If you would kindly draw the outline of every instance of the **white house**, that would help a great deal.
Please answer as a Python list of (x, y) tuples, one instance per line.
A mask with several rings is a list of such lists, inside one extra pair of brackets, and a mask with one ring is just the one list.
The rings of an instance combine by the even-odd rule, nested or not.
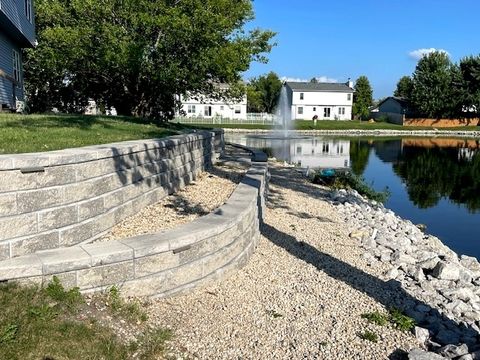
[(323, 83), (301, 82), (286, 82), (285, 84), (292, 117), (293, 120), (300, 119), (310, 120), (317, 116), (318, 120), (352, 120), (353, 92), (353, 82), (349, 81), (346, 83)]
[[(220, 117), (232, 119), (246, 119), (247, 113), (247, 98), (246, 93), (240, 101), (227, 101), (220, 99), (215, 99), (204, 96), (200, 94), (196, 95), (181, 95), (180, 98), (181, 106), (180, 113), (182, 113), (189, 118), (194, 117), (212, 118), (216, 117)], [(219, 85), (220, 88), (228, 86), (226, 85)]]

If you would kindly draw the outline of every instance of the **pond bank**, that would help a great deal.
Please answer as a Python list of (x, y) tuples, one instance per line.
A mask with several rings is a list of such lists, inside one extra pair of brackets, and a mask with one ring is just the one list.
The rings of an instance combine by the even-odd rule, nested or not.
[[(411, 333), (401, 331), (390, 325), (380, 326), (369, 322), (361, 316), (375, 311), (386, 312), (390, 305), (388, 293), (397, 294), (402, 289), (392, 288), (380, 278), (388, 269), (387, 265), (371, 266), (362, 256), (363, 252), (356, 239), (349, 237), (350, 231), (332, 202), (329, 191), (323, 187), (309, 183), (296, 169), (269, 163), (271, 175), (268, 205), (260, 243), (248, 264), (228, 279), (192, 293), (174, 298), (153, 301), (147, 308), (153, 324), (173, 329), (175, 335), (170, 350), (173, 357), (208, 359), (212, 358), (225, 359), (238, 358), (301, 359), (308, 358), (331, 359), (384, 359), (420, 346), (419, 342)], [(378, 335), (378, 341), (374, 342), (361, 338), (367, 330)]]
[[(441, 130), (437, 129), (427, 130), (394, 130), (382, 129), (374, 130), (370, 129), (366, 130), (356, 129), (344, 130), (294, 130), (295, 133), (306, 135), (329, 135), (352, 136), (376, 136), (380, 137), (395, 136), (407, 136), (430, 137), (443, 137), (480, 138), (480, 130)], [(225, 133), (240, 133), (261, 134), (279, 132), (283, 130), (242, 129), (224, 128)]]
[(359, 245), (364, 249), (363, 258), (367, 260), (372, 267), (389, 265), (389, 269), (382, 278), (405, 291), (404, 296), (391, 299), (392, 303), (403, 310), (416, 321), (420, 328), (416, 328), (417, 336), (431, 349), (442, 353), (441, 346), (449, 344), (458, 345), (462, 344), (464, 355), (480, 350), (478, 346), (480, 338), (480, 264), (475, 258), (463, 255), (459, 256), (435, 237), (424, 233), (414, 224), (395, 215), (392, 211), (373, 201), (368, 201), (353, 191), (340, 190), (331, 196), (337, 209), (352, 230), (350, 237), (357, 240)]

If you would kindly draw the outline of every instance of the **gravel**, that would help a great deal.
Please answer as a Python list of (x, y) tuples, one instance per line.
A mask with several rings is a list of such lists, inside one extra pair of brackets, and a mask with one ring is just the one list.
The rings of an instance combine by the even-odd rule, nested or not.
[[(329, 201), (327, 191), (320, 186), (308, 183), (295, 169), (272, 163), (269, 200), (260, 244), (247, 266), (229, 278), (183, 296), (152, 301), (146, 308), (152, 324), (174, 330), (174, 338), (170, 345), (170, 356), (174, 358), (227, 359), (382, 359), (420, 346), (413, 334), (400, 331), (389, 325), (383, 326), (372, 324), (360, 316), (365, 313), (375, 311), (386, 312), (385, 307), (363, 291), (367, 286), (370, 294), (385, 291), (386, 283), (378, 278), (388, 269), (380, 264), (374, 267), (369, 266), (357, 241), (349, 237), (349, 224), (344, 222)], [(361, 339), (359, 334), (367, 330), (377, 333), (379, 339), (376, 343)]]
[(242, 150), (227, 146), (225, 154), (231, 161), (218, 163), (206, 172), (201, 173), (196, 180), (175, 194), (167, 196), (161, 201), (146, 208), (137, 214), (125, 220), (112, 228), (108, 234), (96, 241), (98, 242), (115, 240), (143, 234), (153, 233), (174, 228), (182, 224), (190, 222), (201, 216), (208, 214), (225, 203), (241, 180), (246, 170), (245, 166), (233, 160), (246, 155)]

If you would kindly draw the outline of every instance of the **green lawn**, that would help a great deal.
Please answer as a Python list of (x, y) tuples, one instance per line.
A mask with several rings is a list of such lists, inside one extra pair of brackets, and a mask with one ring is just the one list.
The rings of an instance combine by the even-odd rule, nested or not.
[(18, 153), (48, 151), (68, 148), (138, 139), (158, 138), (177, 134), (184, 126), (172, 124), (167, 124), (163, 128), (141, 119), (122, 117), (63, 115), (24, 115), (0, 114), (0, 153)]
[[(32, 115), (0, 114), (0, 154), (38, 152), (55, 150), (139, 139), (159, 138), (176, 134), (189, 128), (211, 128), (215, 127), (232, 128), (239, 128), (251, 130), (260, 129), (271, 129), (269, 125), (233, 124), (205, 124), (183, 125), (172, 122), (159, 126), (151, 123), (147, 120), (129, 117), (86, 116), (76, 115)], [(300, 130), (337, 130), (360, 129), (371, 130), (382, 129), (399, 130), (430, 129), (432, 128), (407, 128), (397, 125), (386, 123), (372, 123), (356, 121), (318, 121), (315, 128), (312, 121), (300, 120), (295, 122), (295, 129)], [(476, 130), (480, 127), (462, 127), (448, 130)]]
[[(373, 130), (377, 130), (381, 129), (392, 130), (432, 130), (432, 127), (405, 127), (398, 125), (388, 123), (378, 122), (373, 123), (357, 121), (338, 121), (334, 120), (322, 121), (318, 120), (315, 128), (313, 121), (307, 120), (297, 120), (294, 122), (296, 130)], [(250, 129), (252, 130), (257, 129), (271, 129), (271, 126), (262, 125), (240, 124), (195, 124), (191, 126), (207, 128), (218, 127), (227, 128)], [(458, 127), (456, 128), (441, 129), (444, 130), (463, 130), (467, 131), (480, 130), (480, 127)]]
[[(27, 287), (14, 284), (0, 284), (0, 359), (18, 360), (31, 359), (64, 359), (79, 360), (88, 359), (119, 360), (142, 359), (146, 360), (163, 359), (165, 355), (166, 343), (171, 337), (170, 331), (158, 328), (152, 330), (147, 324), (147, 316), (138, 302), (126, 302), (120, 298), (115, 287), (109, 293), (97, 295), (86, 300), (76, 289), (66, 291), (56, 278), (46, 288)], [(132, 334), (128, 340), (121, 331)]]

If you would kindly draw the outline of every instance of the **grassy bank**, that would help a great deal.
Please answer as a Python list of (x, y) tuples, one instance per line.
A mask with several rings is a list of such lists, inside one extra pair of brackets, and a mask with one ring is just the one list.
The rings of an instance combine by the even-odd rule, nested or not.
[(185, 126), (167, 123), (163, 128), (140, 119), (125, 117), (89, 116), (67, 115), (22, 115), (0, 114), (0, 154), (48, 151), (99, 144), (138, 139), (158, 138), (173, 135)]
[[(354, 121), (339, 121), (333, 120), (317, 121), (316, 127), (312, 121), (306, 120), (296, 120), (294, 123), (295, 130), (405, 130), (409, 131), (416, 130), (432, 130), (432, 127), (404, 127), (399, 125), (381, 122), (376, 122), (372, 123), (353, 120)], [(249, 130), (262, 129), (271, 129), (272, 127), (268, 125), (236, 124), (194, 124), (193, 126), (203, 128), (210, 128), (215, 127), (245, 129)], [(480, 127), (457, 127), (453, 128), (445, 128), (440, 130), (447, 130), (480, 131)]]
[(145, 325), (146, 315), (142, 311), (139, 304), (124, 302), (118, 295), (118, 291), (113, 288), (109, 293), (85, 299), (76, 289), (66, 291), (55, 278), (46, 288), (26, 287), (13, 284), (0, 285), (0, 359), (18, 360), (29, 359), (103, 359), (107, 360), (136, 359), (150, 360), (162, 358), (165, 350), (165, 343), (170, 337), (169, 331), (158, 329), (150, 329)]

